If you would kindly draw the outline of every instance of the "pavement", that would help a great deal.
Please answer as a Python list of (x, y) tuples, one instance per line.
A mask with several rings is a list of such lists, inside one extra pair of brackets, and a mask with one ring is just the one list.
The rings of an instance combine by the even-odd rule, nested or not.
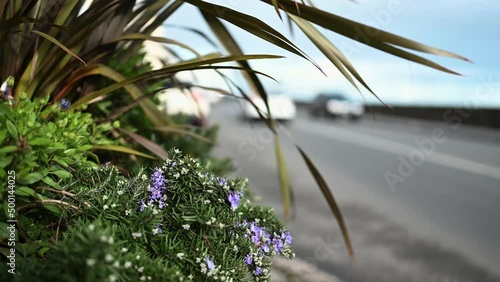
[[(479, 282), (500, 281), (500, 204), (500, 131), (469, 127), (459, 123), (448, 124), (377, 116), (375, 121), (368, 115), (359, 122), (337, 121), (311, 118), (301, 111), (298, 118), (285, 127), (295, 142), (300, 145), (312, 160), (329, 185), (344, 215), (351, 237), (355, 254), (353, 260), (349, 257), (336, 222), (313, 178), (289, 137), (282, 133), (281, 142), (293, 185), (295, 205), (294, 216), (287, 224), (294, 238), (293, 244), (297, 258), (296, 262), (275, 263), (273, 281), (292, 281), (289, 274), (306, 272), (327, 275), (326, 281), (337, 279), (348, 282), (381, 281), (434, 282)], [(240, 106), (232, 102), (222, 102), (213, 107), (210, 122), (221, 124), (219, 143), (215, 151), (217, 156), (231, 157), (238, 168), (237, 175), (247, 178), (260, 204), (274, 207), (277, 214), (283, 216), (272, 133), (260, 122), (250, 123), (241, 118)], [(294, 281), (321, 281), (316, 278), (296, 276)], [(306, 271), (304, 265), (310, 266), (311, 271)]]

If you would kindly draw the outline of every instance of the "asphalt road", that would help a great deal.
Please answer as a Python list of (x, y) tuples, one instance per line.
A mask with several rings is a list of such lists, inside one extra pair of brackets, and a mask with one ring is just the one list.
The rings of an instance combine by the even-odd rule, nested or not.
[[(379, 117), (375, 120), (368, 116), (358, 122), (313, 119), (301, 111), (298, 118), (286, 127), (295, 141), (306, 151), (328, 183), (342, 210), (353, 241), (355, 256), (353, 262), (349, 258), (337, 225), (319, 189), (293, 144), (285, 133), (281, 135), (285, 155), (293, 184), (296, 206), (294, 217), (288, 224), (294, 238), (293, 243), (297, 256), (348, 282), (366, 281), (473, 282), (500, 281), (500, 131), (439, 123)], [(219, 144), (215, 151), (217, 156), (230, 156), (237, 166), (239, 176), (248, 177), (253, 191), (259, 196), (262, 204), (275, 207), (277, 213), (282, 216), (281, 200), (273, 140), (270, 131), (261, 123), (250, 123), (242, 119), (240, 107), (235, 102), (223, 102), (213, 107), (211, 122), (221, 124)]]

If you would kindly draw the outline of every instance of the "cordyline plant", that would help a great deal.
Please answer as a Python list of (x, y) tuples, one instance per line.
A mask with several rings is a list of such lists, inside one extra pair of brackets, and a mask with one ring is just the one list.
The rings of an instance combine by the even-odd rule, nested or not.
[[(165, 114), (159, 111), (142, 90), (141, 85), (172, 77), (179, 72), (206, 69), (218, 70), (229, 69), (241, 71), (252, 91), (260, 95), (267, 105), (267, 94), (257, 75), (262, 74), (250, 68), (249, 59), (276, 59), (282, 56), (270, 55), (245, 55), (226, 27), (224, 22), (236, 26), (260, 39), (313, 62), (292, 40), (261, 20), (231, 8), (200, 0), (153, 0), (135, 1), (105, 0), (84, 1), (80, 0), (60, 1), (54, 0), (1, 0), (0, 5), (0, 52), (3, 58), (0, 70), (0, 77), (14, 76), (18, 83), (13, 92), (14, 98), (19, 100), (19, 93), (26, 92), (29, 97), (50, 95), (52, 101), (67, 97), (73, 102), (71, 110), (79, 109), (83, 104), (96, 102), (115, 90), (124, 88), (142, 109), (149, 120), (158, 128), (176, 127)], [(317, 8), (309, 1), (277, 0), (253, 0), (264, 3), (277, 12), (277, 16), (297, 27), (311, 40), (354, 87), (360, 85), (371, 93), (375, 94), (341, 51), (318, 30), (318, 26), (387, 53), (442, 71), (456, 73), (423, 57), (414, 51), (465, 60), (462, 56), (435, 48), (356, 22)], [(190, 5), (197, 8), (215, 35), (224, 50), (214, 54), (199, 54), (194, 48), (170, 38), (154, 37), (152, 33), (183, 5)], [(169, 64), (163, 68), (126, 79), (122, 75), (106, 65), (111, 55), (119, 48), (126, 46), (123, 58), (136, 54), (145, 40), (149, 40), (176, 46), (191, 51), (194, 57)], [(350, 254), (353, 253), (348, 234), (340, 211), (330, 190), (319, 172), (303, 150), (297, 147), (321, 190), (340, 226)], [(261, 116), (275, 135), (275, 140), (284, 207), (286, 217), (290, 212), (290, 189), (284, 157), (281, 152), (277, 129), (272, 118)], [(147, 149), (161, 158), (165, 158), (165, 152), (144, 138), (137, 138)], [(117, 82), (97, 90), (93, 81), (94, 76), (103, 76)], [(241, 88), (237, 87), (243, 97), (251, 102)], [(360, 30), (371, 30), (364, 36), (359, 35)], [(89, 5), (86, 10), (82, 10), (86, 1)], [(234, 65), (219, 65), (235, 61)]]
[[(270, 276), (271, 259), (277, 255), (291, 259), (294, 255), (291, 249), (292, 237), (271, 209), (251, 204), (246, 179), (230, 179), (209, 174), (196, 159), (183, 155), (177, 150), (171, 150), (168, 158), (157, 167), (140, 171), (132, 178), (123, 177), (114, 166), (108, 165), (97, 168), (82, 168), (59, 192), (61, 206), (65, 211), (61, 217), (46, 227), (46, 231), (33, 241), (20, 245), (21, 254), (16, 261), (16, 276), (9, 276), (8, 271), (2, 271), (3, 281), (27, 281), (35, 277), (41, 281), (267, 281)], [(40, 226), (32, 225), (25, 232), (36, 235)], [(2, 268), (6, 268), (8, 264), (2, 263)]]

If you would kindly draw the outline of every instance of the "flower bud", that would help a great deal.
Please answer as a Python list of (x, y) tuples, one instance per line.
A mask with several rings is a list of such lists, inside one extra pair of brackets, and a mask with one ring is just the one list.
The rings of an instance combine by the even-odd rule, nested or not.
[(15, 84), (15, 80), (13, 76), (9, 76), (6, 81), (7, 81), (7, 87), (12, 88), (13, 88)]
[(120, 127), (120, 121), (116, 120), (117, 121), (114, 121), (112, 125), (115, 129)]
[(28, 100), (28, 96), (27, 93), (23, 91), (23, 92), (20, 93), (19, 99), (22, 101), (26, 100), (27, 98)]

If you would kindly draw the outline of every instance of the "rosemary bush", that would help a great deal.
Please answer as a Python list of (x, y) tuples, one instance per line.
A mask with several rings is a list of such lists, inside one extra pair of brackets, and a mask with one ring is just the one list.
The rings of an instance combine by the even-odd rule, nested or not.
[(271, 258), (277, 254), (291, 259), (294, 255), (290, 247), (292, 239), (290, 234), (270, 209), (251, 203), (246, 179), (228, 179), (209, 174), (199, 161), (181, 153), (177, 150), (170, 150), (168, 159), (155, 168), (139, 170), (133, 177), (126, 178), (113, 166), (109, 165), (98, 168), (84, 167), (64, 185), (64, 191), (75, 196), (64, 199), (62, 206), (67, 208), (58, 226), (53, 228), (52, 237), (46, 241), (48, 250), (41, 255), (18, 259), (14, 278), (21, 282), (36, 276), (42, 281), (265, 281), (269, 279)]

